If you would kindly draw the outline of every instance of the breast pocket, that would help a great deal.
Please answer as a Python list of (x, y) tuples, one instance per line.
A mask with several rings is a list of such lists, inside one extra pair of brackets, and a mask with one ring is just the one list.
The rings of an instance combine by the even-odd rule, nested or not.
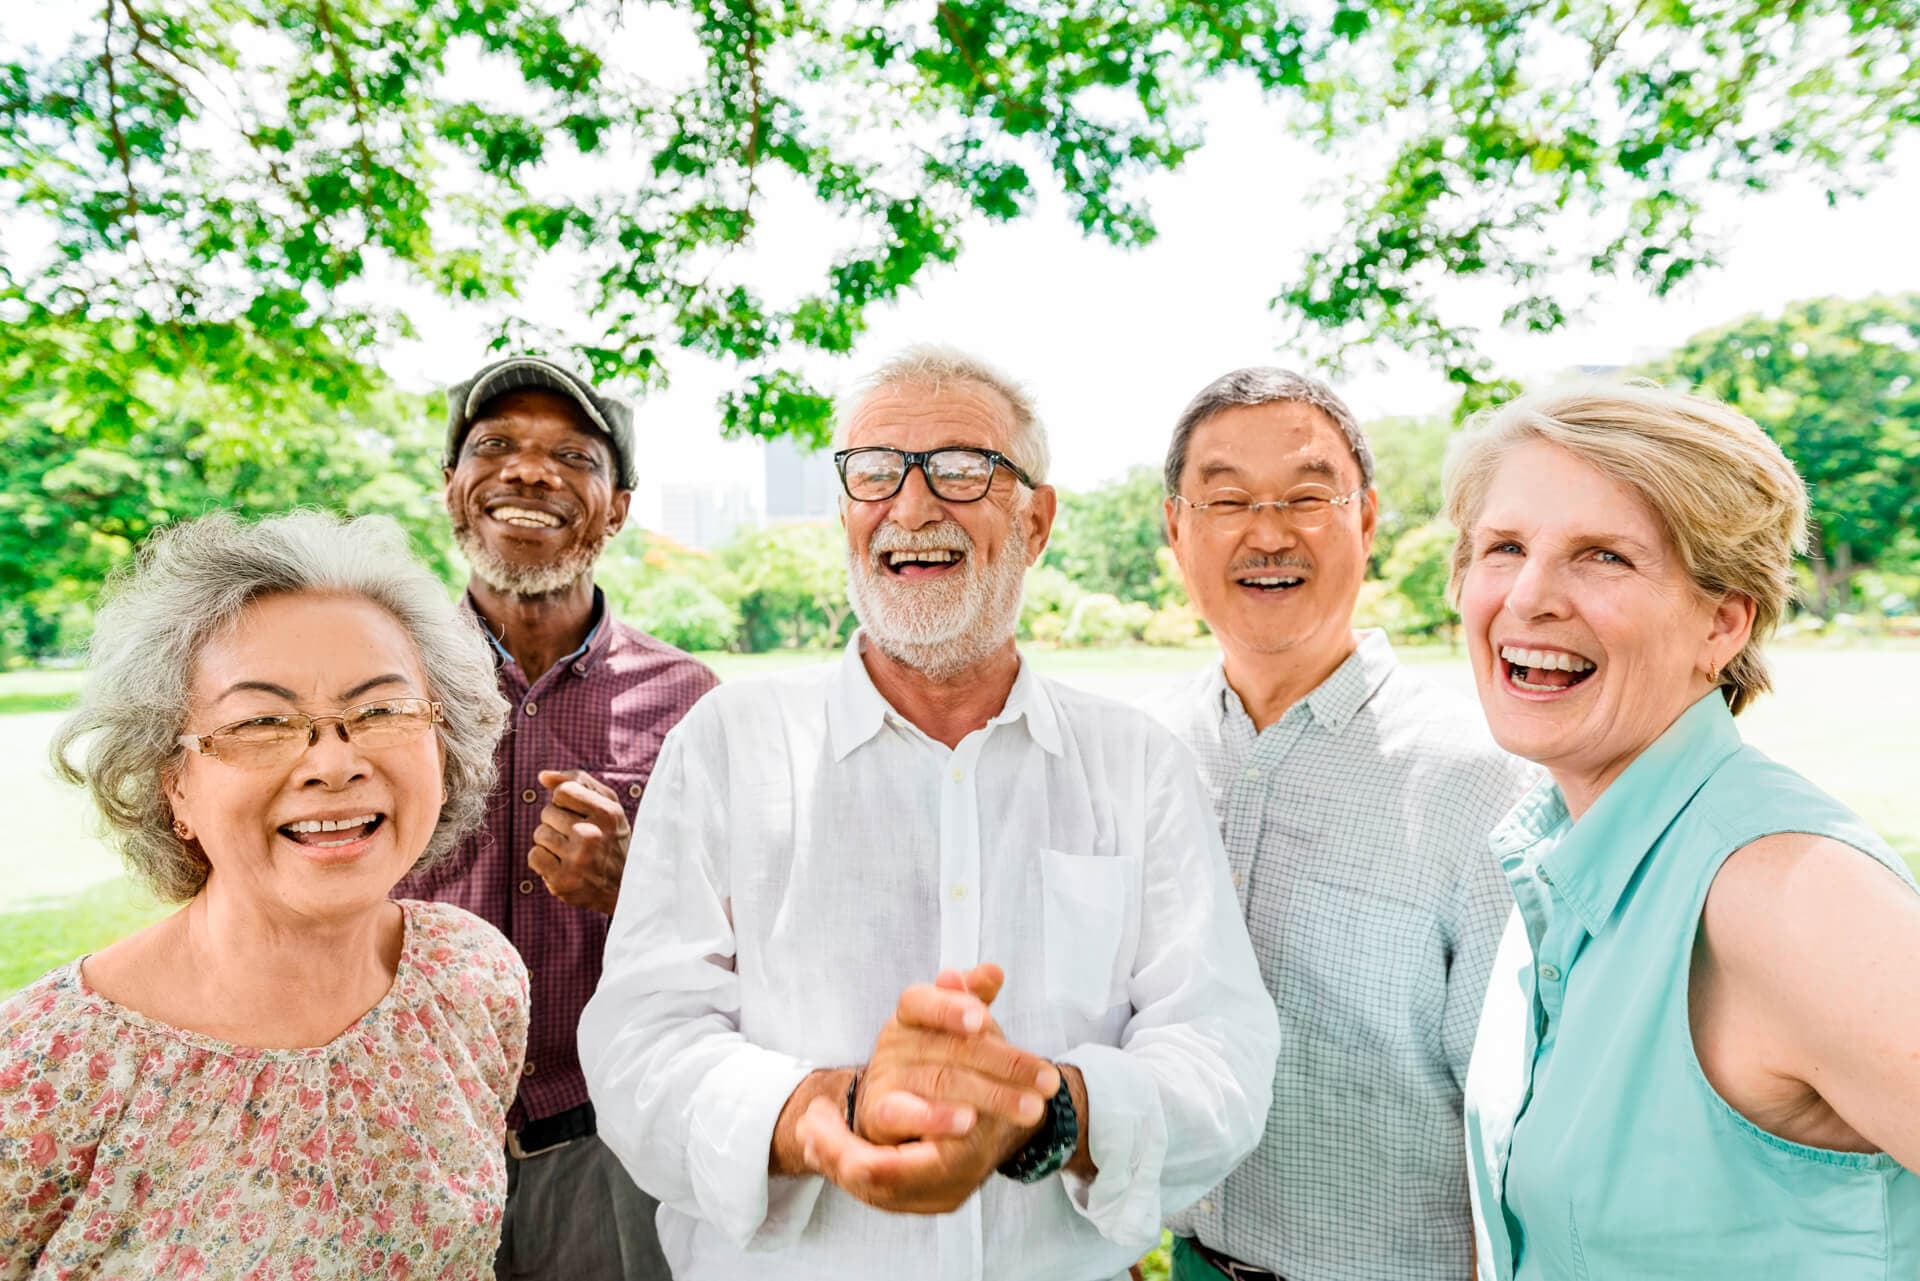
[(634, 819), (651, 770), (637, 770), (627, 767), (602, 767), (587, 770), (591, 775), (614, 791), (630, 824)]
[(1138, 942), (1139, 859), (1075, 854), (1045, 848), (1041, 852), (1043, 878), (1046, 992), (1050, 1002), (1086, 1018), (1096, 1018), (1126, 1001), (1131, 957)]

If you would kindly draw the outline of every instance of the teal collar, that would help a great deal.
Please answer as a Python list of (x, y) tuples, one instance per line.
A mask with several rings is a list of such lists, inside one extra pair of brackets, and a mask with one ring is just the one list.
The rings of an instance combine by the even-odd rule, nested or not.
[[(1606, 789), (1595, 802), (1540, 859), (1540, 869), (1590, 934), (1597, 936), (1614, 913), (1640, 866), (1675, 818), (1711, 776), (1743, 745), (1723, 695), (1715, 689), (1692, 705)], [(1566, 806), (1557, 786), (1550, 786), (1563, 816)]]

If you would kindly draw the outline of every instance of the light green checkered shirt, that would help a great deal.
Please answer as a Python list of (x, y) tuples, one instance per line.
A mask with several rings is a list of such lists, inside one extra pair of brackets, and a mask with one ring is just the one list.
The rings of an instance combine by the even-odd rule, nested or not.
[(1477, 707), (1402, 670), (1383, 634), (1371, 631), (1341, 668), (1260, 734), (1216, 664), (1180, 694), (1149, 707), (1195, 751), (1219, 815), (1233, 879), (1283, 1034), (1264, 1141), (1236, 1172), (1171, 1225), (1223, 1253), (1297, 1281), (1430, 1281), (1468, 1276), (1472, 1235), (1461, 1119), (1462, 1090), (1489, 967), (1513, 899), (1486, 841), (1491, 830), (1541, 775), (1493, 745)]

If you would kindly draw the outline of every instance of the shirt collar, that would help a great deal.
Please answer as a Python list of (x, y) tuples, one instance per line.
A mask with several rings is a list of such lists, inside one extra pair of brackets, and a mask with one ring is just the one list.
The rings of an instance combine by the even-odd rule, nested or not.
[[(1302, 699), (1317, 722), (1337, 731), (1361, 710), (1395, 669), (1397, 662), (1384, 630), (1372, 629), (1363, 632), (1355, 650), (1325, 679)], [(1235, 714), (1246, 716), (1243, 703), (1224, 677), (1224, 660), (1214, 663), (1209, 680), (1210, 696), (1216, 700), (1224, 724)]]
[[(1717, 769), (1743, 745), (1730, 711), (1718, 689), (1700, 698), (1600, 794), (1592, 807), (1568, 828), (1565, 837), (1539, 861), (1556, 891), (1576, 912), (1589, 934), (1597, 935), (1613, 914), (1636, 872), (1672, 821)], [(1565, 800), (1552, 788), (1564, 812)]]
[[(879, 733), (890, 715), (899, 715), (876, 689), (860, 655), (865, 635), (858, 629), (849, 641), (828, 688), (827, 705), (829, 740), (836, 763)], [(1055, 756), (1063, 753), (1058, 713), (1041, 679), (1022, 654), (1018, 674), (1001, 711), (989, 721), (989, 725), (1005, 724), (1024, 719), (1028, 733), (1037, 745)]]
[[(588, 634), (579, 647), (558, 661), (554, 666), (561, 669), (579, 661), (582, 672), (604, 657), (606, 651), (611, 642), (611, 629), (604, 626), (607, 611), (603, 592), (596, 585), (593, 590), (593, 600)], [(489, 641), (499, 663), (511, 663), (515, 661), (479, 609), (470, 592), (463, 595), (462, 604), (474, 617)]]

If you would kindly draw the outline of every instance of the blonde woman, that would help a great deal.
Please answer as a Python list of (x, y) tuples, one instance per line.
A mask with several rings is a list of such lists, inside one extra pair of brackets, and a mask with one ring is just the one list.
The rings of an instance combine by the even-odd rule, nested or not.
[(1770, 685), (1759, 647), (1781, 617), (1804, 536), (1807, 495), (1790, 462), (1752, 422), (1719, 403), (1651, 388), (1595, 386), (1526, 397), (1503, 408), (1458, 440), (1445, 478), (1448, 512), (1460, 533), (1452, 572), (1484, 712), (1500, 745), (1545, 766), (1551, 776), (1492, 835), (1518, 903), (1493, 971), (1467, 1086), (1467, 1124), (1481, 1278), (1887, 1279), (1920, 1276), (1920, 1067), (1920, 896), (1902, 862), (1856, 816), (1797, 774), (1743, 745), (1734, 717)]
[(455, 907), (387, 898), (403, 874), (442, 855), (479, 819), (494, 777), (493, 748), (506, 718), (484, 639), (383, 517), (345, 523), (304, 512), (247, 525), (215, 515), (155, 536), (98, 620), (84, 702), (55, 741), (58, 767), (89, 789), (130, 866), (181, 909), (140, 933), (54, 971), (0, 1006), (0, 1278), (478, 1278), (490, 1275), (505, 1193), (504, 1119), (517, 1085), (527, 1031), (526, 971), (498, 931)]

